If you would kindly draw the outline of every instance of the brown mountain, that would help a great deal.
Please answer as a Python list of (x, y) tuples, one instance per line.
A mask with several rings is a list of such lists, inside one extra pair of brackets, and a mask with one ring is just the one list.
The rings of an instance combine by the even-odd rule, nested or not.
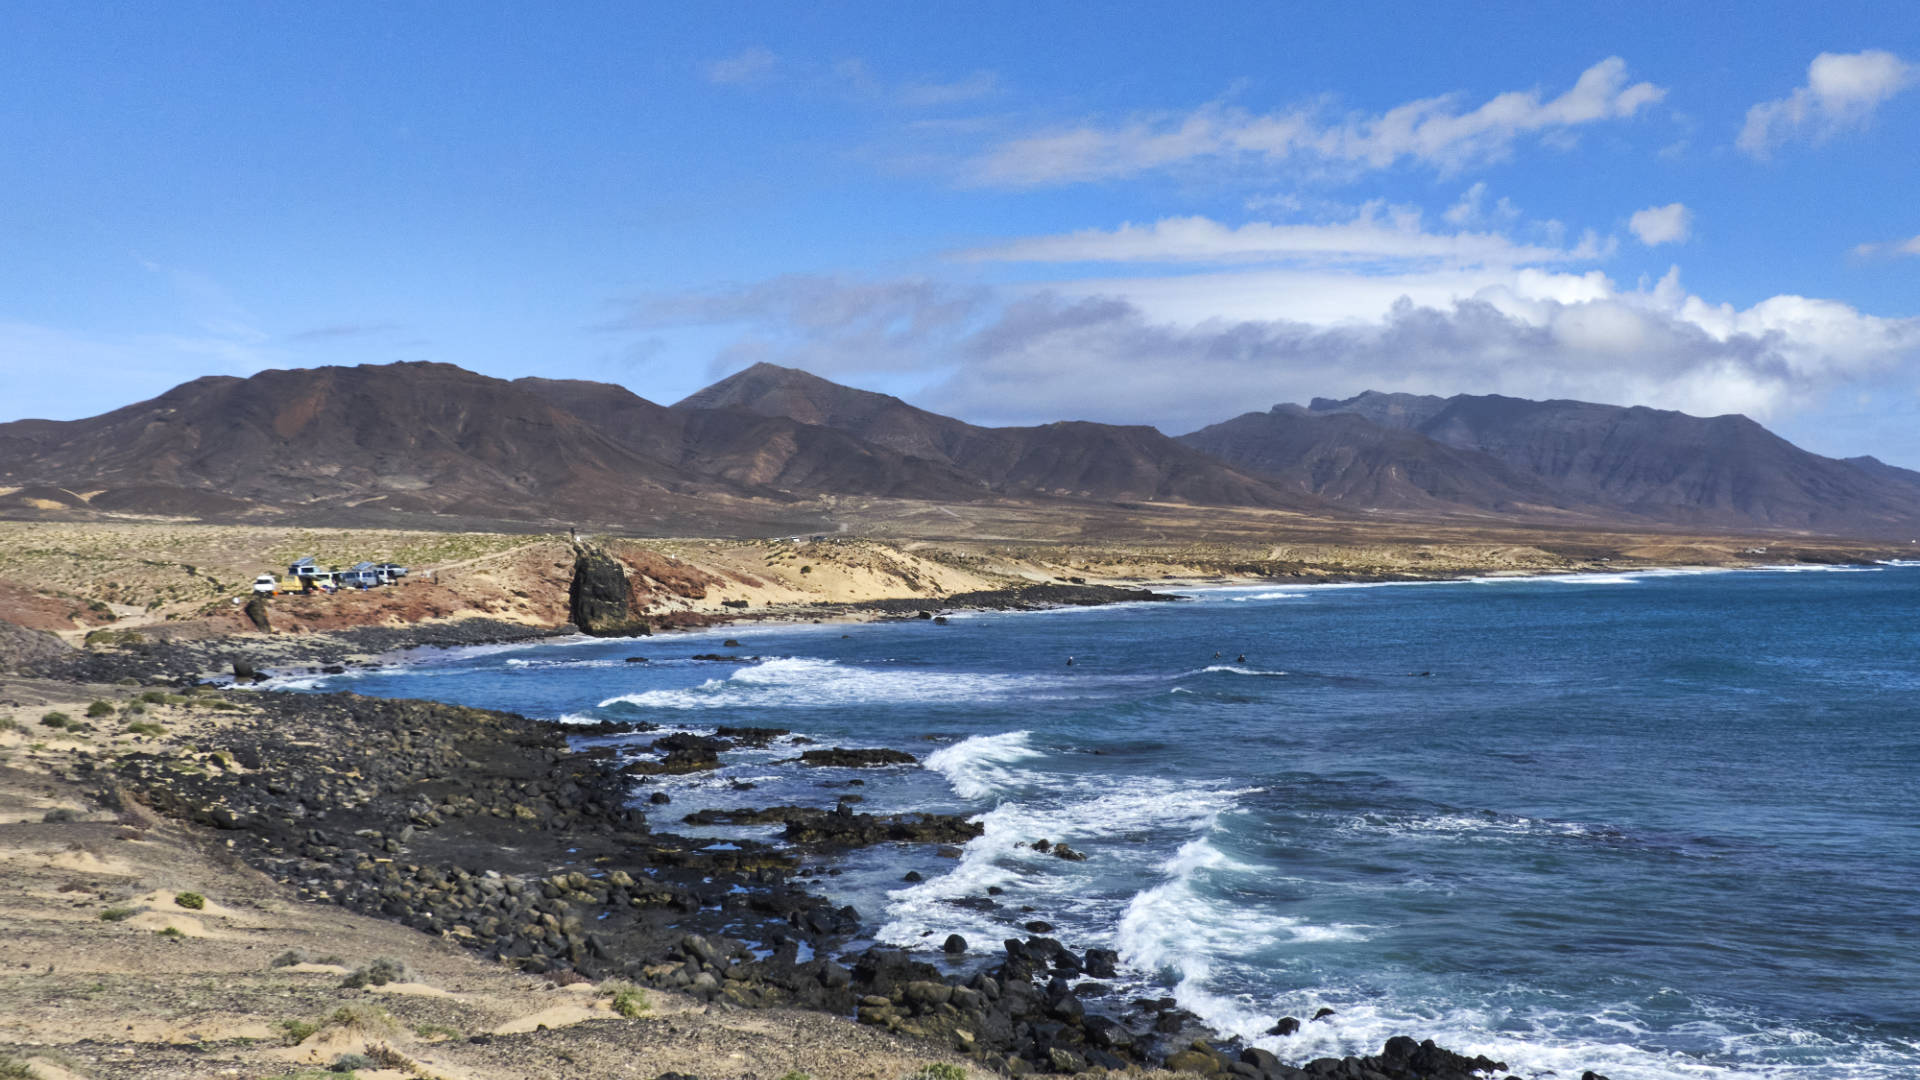
[(0, 425), (0, 480), (10, 485), (47, 485), (87, 494), (86, 505), (95, 510), (222, 517), (311, 510), (363, 521), (385, 513), (442, 515), (483, 520), (558, 520), (666, 522), (698, 512), (715, 485), (700, 475), (625, 444), (535, 393), (443, 363), (262, 372), (250, 378), (208, 377), (181, 385), (156, 398), (89, 419), (67, 422), (29, 421)]
[(1285, 491), (1167, 437), (1152, 427), (1063, 422), (1033, 427), (987, 428), (923, 410), (890, 396), (842, 386), (802, 371), (762, 362), (677, 402), (674, 411), (733, 409), (829, 427), (880, 447), (947, 465), (976, 479), (994, 493), (1134, 501), (1166, 501), (1192, 504), (1325, 509), (1310, 493)]
[(948, 466), (871, 444), (835, 429), (740, 409), (667, 409), (615, 385), (588, 381), (523, 378), (512, 383), (542, 397), (632, 449), (702, 479), (744, 489), (804, 495), (827, 493), (966, 501), (988, 494), (983, 485)]
[(1483, 453), (1450, 447), (1412, 431), (1380, 425), (1358, 414), (1316, 413), (1295, 405), (1280, 405), (1265, 413), (1249, 413), (1180, 437), (1181, 443), (1287, 487), (1360, 508), (1426, 512), (1550, 516), (1574, 512), (1572, 503), (1546, 483)]
[(1880, 464), (1830, 459), (1804, 451), (1743, 416), (1696, 417), (1670, 411), (1566, 401), (1539, 402), (1493, 395), (1445, 398), (1368, 392), (1343, 401), (1316, 398), (1307, 411), (1288, 405), (1195, 432), (1182, 441), (1281, 483), (1298, 483), (1346, 503), (1367, 506), (1628, 517), (1650, 523), (1711, 528), (1777, 528), (1872, 536), (1900, 535), (1920, 526), (1920, 475)]

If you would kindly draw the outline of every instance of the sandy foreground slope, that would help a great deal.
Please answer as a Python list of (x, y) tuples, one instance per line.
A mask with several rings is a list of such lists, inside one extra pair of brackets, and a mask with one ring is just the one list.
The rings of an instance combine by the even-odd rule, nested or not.
[[(450, 1080), (684, 1076), (773, 1080), (797, 1071), (818, 1079), (898, 1080), (936, 1062), (959, 1062), (946, 1052), (835, 1016), (791, 1010), (743, 1010), (649, 989), (639, 1016), (620, 1016), (609, 985), (563, 984), (516, 971), (401, 925), (295, 899), (290, 891), (232, 858), (212, 831), (157, 818), (134, 802), (107, 809), (89, 784), (70, 778), (82, 760), (102, 765), (123, 753), (163, 751), (209, 737), (225, 720), (219, 712), (185, 706), (151, 706), (140, 715), (167, 729), (164, 735), (112, 734), (121, 721), (102, 721), (82, 737), (37, 723), (49, 711), (81, 718), (93, 701), (105, 701), (125, 715), (137, 689), (15, 680), (0, 682), (0, 716), (13, 722), (0, 741), (0, 1060), (41, 1079), (309, 1076), (351, 1053), (384, 1065), (357, 1070), (360, 1077), (435, 1077)], [(344, 988), (351, 972), (380, 958), (405, 964), (405, 979), (379, 987)], [(180, 905), (183, 892), (204, 898), (197, 908)]]

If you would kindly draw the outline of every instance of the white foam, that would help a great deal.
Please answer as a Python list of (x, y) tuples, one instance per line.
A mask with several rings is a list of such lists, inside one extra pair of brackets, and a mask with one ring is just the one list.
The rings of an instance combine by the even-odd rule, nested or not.
[(1486, 815), (1464, 814), (1410, 815), (1370, 813), (1354, 817), (1339, 826), (1343, 832), (1375, 832), (1393, 835), (1432, 835), (1466, 837), (1556, 836), (1563, 837), (1618, 835), (1617, 830), (1583, 823), (1530, 818), (1516, 815)]
[(599, 703), (602, 708), (617, 704), (659, 709), (838, 707), (859, 704), (962, 703), (1028, 697), (1061, 687), (1060, 681), (1052, 677), (934, 671), (921, 668), (860, 666), (810, 658), (779, 658), (741, 667), (725, 678), (710, 679), (692, 688), (654, 690), (613, 697)]
[(1363, 940), (1369, 927), (1361, 924), (1315, 925), (1300, 919), (1208, 899), (1205, 890), (1219, 878), (1259, 872), (1230, 858), (1212, 844), (1211, 830), (1189, 842), (1158, 868), (1164, 880), (1132, 897), (1119, 921), (1115, 943), (1124, 963), (1140, 972), (1171, 974), (1175, 980), (1174, 996), (1181, 1006), (1219, 1026), (1256, 1027), (1260, 1017), (1241, 1002), (1214, 992), (1208, 985), (1220, 962), (1282, 946)]
[(1196, 672), (1190, 672), (1185, 674), (1223, 673), (1249, 676), (1282, 677), (1290, 674), (1285, 671), (1276, 671), (1251, 668), (1235, 665), (1216, 664), (1205, 667)]
[(1308, 594), (1304, 592), (1269, 591), (1242, 597), (1234, 597), (1228, 598), (1233, 602), (1240, 603), (1286, 599), (1292, 599), (1305, 598)]
[[(1152, 864), (1139, 862), (1147, 852), (1126, 840), (1149, 831), (1188, 832), (1206, 828), (1238, 797), (1261, 789), (1225, 790), (1155, 778), (1102, 778), (1079, 779), (1020, 801), (1006, 801), (976, 819), (985, 831), (963, 847), (961, 859), (950, 873), (889, 894), (888, 921), (875, 933), (879, 941), (906, 946), (922, 943), (927, 932), (998, 935), (1007, 930), (1007, 921), (992, 914), (954, 906), (950, 901), (981, 896), (993, 885), (1007, 890), (1006, 903), (1032, 903), (1058, 921), (1070, 921), (1083, 940), (1097, 942), (1109, 934), (1129, 896), (1102, 895), (1095, 879), (1127, 881), (1133, 863), (1145, 874)], [(1086, 850), (1093, 858), (1085, 863), (1063, 860), (1027, 846), (1040, 837)], [(1021, 778), (1028, 787), (1046, 787), (1049, 777), (1034, 772)]]
[(1045, 756), (1029, 745), (1030, 731), (1015, 731), (994, 735), (972, 737), (928, 755), (923, 763), (925, 767), (944, 775), (957, 794), (969, 799), (988, 799), (1006, 789), (1014, 778), (1007, 765)]

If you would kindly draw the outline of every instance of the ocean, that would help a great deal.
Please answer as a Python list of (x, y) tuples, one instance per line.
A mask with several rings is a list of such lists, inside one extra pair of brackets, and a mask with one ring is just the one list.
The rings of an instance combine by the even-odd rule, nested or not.
[[(823, 770), (774, 765), (799, 751), (789, 743), (723, 755), (724, 770), (654, 784), (674, 801), (651, 809), (656, 828), (734, 841), (777, 829), (683, 828), (680, 816), (709, 806), (828, 805), (853, 790), (865, 811), (934, 810), (979, 814), (987, 831), (953, 860), (927, 848), (860, 851), (819, 863), (821, 890), (860, 909), (872, 940), (930, 950), (957, 931), (983, 956), (1035, 918), (1070, 946), (1118, 949), (1123, 997), (1170, 994), (1213, 1026), (1293, 1060), (1376, 1051), (1398, 1033), (1501, 1059), (1525, 1076), (1858, 1078), (1920, 1075), (1920, 565), (1722, 571), (1670, 571), (1410, 584), (1246, 587), (1189, 591), (1184, 602), (1026, 613), (955, 614), (948, 622), (743, 626), (671, 636), (416, 652), (389, 666), (285, 684), (459, 702), (563, 721), (636, 719), (701, 733), (721, 724), (784, 727), (824, 745), (896, 747), (920, 757), (924, 769)], [(1290, 1036), (1268, 1035), (1279, 1016), (1307, 1017), (1335, 1010)], [(1035, 849), (1041, 837), (1088, 854), (1077, 863)], [(735, 663), (689, 660), (710, 651), (741, 654)]]

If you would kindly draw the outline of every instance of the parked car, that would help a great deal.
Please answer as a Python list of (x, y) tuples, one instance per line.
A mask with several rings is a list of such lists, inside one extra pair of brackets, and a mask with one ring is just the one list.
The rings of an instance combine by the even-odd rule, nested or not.
[(278, 581), (274, 574), (267, 572), (263, 572), (253, 581), (252, 590), (255, 594), (266, 595), (275, 595), (278, 591)]

